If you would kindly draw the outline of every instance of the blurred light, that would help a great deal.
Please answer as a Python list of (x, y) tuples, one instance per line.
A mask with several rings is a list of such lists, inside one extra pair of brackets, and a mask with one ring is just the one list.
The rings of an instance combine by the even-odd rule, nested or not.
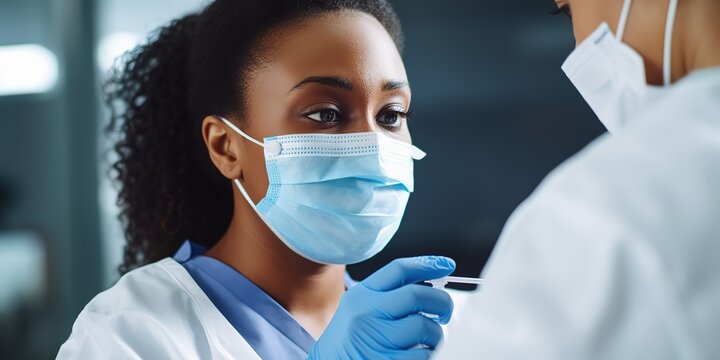
[(127, 51), (131, 50), (140, 43), (140, 37), (139, 35), (127, 32), (115, 32), (105, 36), (100, 40), (97, 51), (96, 58), (97, 63), (103, 71), (107, 71), (113, 66), (116, 59)]
[(27, 231), (12, 231), (8, 232), (0, 232), (0, 284), (2, 284), (2, 291), (0, 291), (0, 317), (12, 311), (19, 304), (38, 300), (43, 296), (46, 285), (46, 256), (42, 241), (37, 234)]
[(20, 45), (0, 46), (0, 96), (9, 95), (40, 93), (46, 92), (52, 89), (56, 84), (58, 80), (58, 64), (57, 57), (51, 51), (44, 47), (36, 44), (24, 44)]

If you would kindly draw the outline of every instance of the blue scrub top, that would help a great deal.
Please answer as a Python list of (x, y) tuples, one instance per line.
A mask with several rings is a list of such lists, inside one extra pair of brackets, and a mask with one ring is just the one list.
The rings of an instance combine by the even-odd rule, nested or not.
[[(207, 251), (204, 247), (186, 240), (173, 257), (178, 262), (183, 266), (216, 307), (262, 359), (305, 359), (316, 341), (282, 306), (261, 289), (236, 270), (220, 261), (203, 255)], [(346, 287), (351, 287), (356, 283), (346, 274)]]

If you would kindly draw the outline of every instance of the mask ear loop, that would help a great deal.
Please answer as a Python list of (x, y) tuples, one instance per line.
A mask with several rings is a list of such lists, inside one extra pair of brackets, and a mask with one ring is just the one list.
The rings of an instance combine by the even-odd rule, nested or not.
[[(271, 231), (274, 235), (294, 251), (304, 257), (301, 252), (296, 249), (292, 244), (285, 240), (283, 236), (269, 223), (262, 213), (258, 210), (257, 206), (253, 201), (239, 179), (234, 179), (233, 181), (243, 197), (255, 212)], [(266, 148), (265, 144), (253, 138), (240, 129), (227, 119), (220, 116), (216, 116), (221, 120), (229, 127), (249, 141), (262, 147)], [(307, 258), (312, 261), (318, 261)]]
[[(221, 116), (216, 116), (229, 127), (247, 140), (264, 148), (265, 146), (264, 144), (253, 138), (240, 129), (227, 119)], [(256, 206), (250, 197), (246, 190), (242, 184), (239, 179), (234, 179), (234, 182), (240, 192), (247, 202), (257, 211)]]
[(669, 0), (669, 7), (666, 21), (664, 45), (663, 64), (663, 72), (664, 86), (666, 87), (671, 85), (672, 81), (672, 69), (671, 65), (672, 57), (672, 40), (679, 0)]
[(616, 38), (620, 41), (622, 41), (626, 27), (629, 14), (632, 4), (632, 0), (625, 0), (623, 6), (620, 17), (618, 23), (616, 34)]
[(226, 125), (246, 139), (264, 148), (265, 147), (264, 143), (261, 142), (253, 138), (240, 129), (235, 125), (227, 119), (221, 116), (217, 116), (219, 119), (223, 121)]
[[(672, 82), (672, 40), (677, 11), (679, 0), (669, 0), (668, 11), (666, 21), (664, 41), (663, 58), (663, 78), (664, 86), (670, 86)], [(632, 0), (625, 0), (618, 24), (616, 36), (618, 40), (622, 41), (626, 27), (632, 3)]]
[[(239, 179), (234, 179), (233, 181), (243, 197), (250, 206), (276, 237), (285, 243), (290, 248), (297, 253), (304, 257), (299, 251), (288, 242), (284, 238), (267, 220), (259, 211), (256, 204), (253, 201)], [(265, 148), (265, 144), (253, 138), (240, 129), (227, 119), (220, 116), (216, 116), (221, 120), (229, 127), (249, 141), (262, 147)], [(310, 259), (312, 261), (316, 260)]]

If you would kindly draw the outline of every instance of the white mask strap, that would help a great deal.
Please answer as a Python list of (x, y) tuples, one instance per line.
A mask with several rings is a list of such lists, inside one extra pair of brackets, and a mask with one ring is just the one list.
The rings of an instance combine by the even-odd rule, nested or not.
[[(227, 119), (221, 116), (216, 116), (220, 119), (229, 127), (242, 136), (246, 139), (262, 147), (265, 147), (264, 144), (251, 137), (244, 132)], [(249, 195), (238, 179), (234, 179), (234, 182), (244, 198), (251, 206), (257, 212), (256, 207)]]
[(256, 206), (250, 197), (246, 190), (242, 184), (239, 179), (234, 179), (233, 181), (242, 195), (255, 211), (257, 211)]
[(671, 65), (672, 57), (672, 40), (675, 22), (679, 0), (669, 0), (669, 7), (666, 21), (664, 46), (663, 65), (663, 73), (664, 85), (667, 86), (671, 85), (672, 81), (672, 69)]
[[(663, 61), (663, 77), (664, 85), (667, 86), (671, 85), (672, 81), (672, 40), (677, 11), (679, 0), (669, 0), (669, 6), (666, 21), (664, 40)], [(618, 24), (616, 37), (621, 42), (623, 38), (632, 4), (632, 0), (625, 0), (623, 6)]]
[[(234, 179), (233, 181), (240, 192), (245, 199), (255, 212), (261, 219), (271, 231), (274, 234), (280, 239), (285, 239), (266, 219), (263, 214), (261, 214), (256, 205), (252, 200), (244, 187), (239, 179)], [(298, 252), (293, 246), (282, 240), (284, 242), (292, 249), (297, 252)]]
[(220, 119), (229, 127), (246, 139), (264, 148), (265, 147), (264, 143), (261, 142), (253, 138), (240, 129), (231, 122), (225, 118), (221, 116), (216, 116)]
[(625, 0), (618, 23), (616, 34), (616, 38), (620, 41), (622, 41), (626, 27), (628, 18), (632, 3), (632, 0)]

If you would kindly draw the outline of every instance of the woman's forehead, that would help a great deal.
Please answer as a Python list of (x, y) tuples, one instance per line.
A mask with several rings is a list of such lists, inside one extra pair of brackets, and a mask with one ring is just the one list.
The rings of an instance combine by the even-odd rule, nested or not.
[(372, 86), (392, 80), (399, 81), (407, 81), (404, 65), (401, 57), (393, 40), (382, 25), (372, 16), (359, 12), (343, 12), (329, 14), (305, 20), (300, 24), (294, 25), (287, 29), (283, 29), (275, 34), (263, 66), (264, 70), (271, 70), (285, 78), (291, 87), (309, 76), (330, 75), (351, 80), (355, 86)]

